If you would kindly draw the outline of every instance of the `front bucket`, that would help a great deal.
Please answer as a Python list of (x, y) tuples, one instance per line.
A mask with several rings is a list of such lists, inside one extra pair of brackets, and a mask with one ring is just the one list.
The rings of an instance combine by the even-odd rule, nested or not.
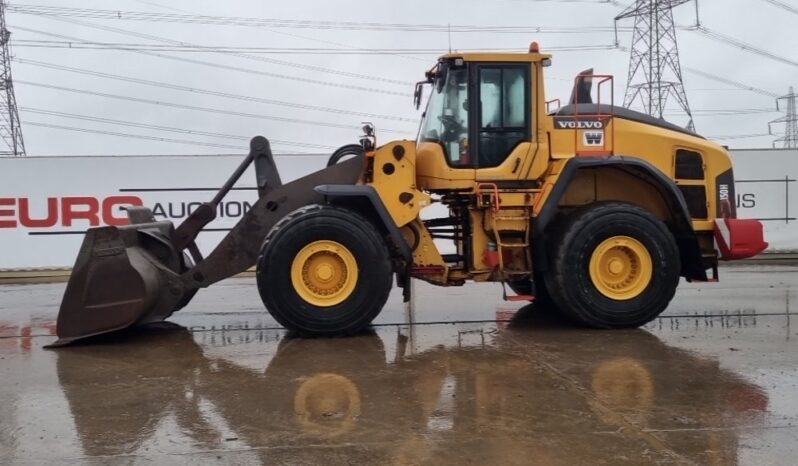
[(186, 267), (185, 258), (172, 248), (170, 235), (173, 228), (169, 221), (120, 227), (105, 227), (88, 229), (64, 294), (57, 321), (57, 332), (59, 339), (52, 346), (66, 345), (76, 340), (165, 319), (188, 302), (196, 290), (185, 290), (178, 276)]

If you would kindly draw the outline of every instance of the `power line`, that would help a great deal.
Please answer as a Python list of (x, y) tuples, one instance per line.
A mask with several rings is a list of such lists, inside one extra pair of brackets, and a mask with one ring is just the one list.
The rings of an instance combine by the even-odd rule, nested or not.
[[(542, 31), (541, 28), (529, 28), (528, 26), (524, 26), (531, 30), (526, 32), (547, 32), (555, 33), (556, 32), (567, 34), (572, 33), (577, 33), (576, 29), (578, 29), (582, 32), (589, 32), (587, 33), (596, 32), (604, 32), (610, 28), (590, 28), (586, 29), (582, 28), (544, 28)], [(115, 30), (115, 32), (130, 34), (136, 34), (131, 31), (127, 31), (121, 30), (114, 28), (104, 28), (96, 25), (92, 25), (85, 23), (80, 22), (68, 21), (77, 24), (81, 24), (85, 25), (89, 27), (96, 27), (101, 29), (110, 30)], [(403, 49), (365, 49), (367, 53), (373, 50), (376, 54), (378, 50), (387, 53), (389, 50), (394, 51), (399, 51)], [(579, 46), (570, 48), (572, 50), (589, 50), (588, 47), (595, 47), (593, 46)], [(320, 48), (316, 49), (307, 48), (308, 49), (307, 53), (316, 53), (317, 49), (319, 53), (322, 53), (324, 49)], [(181, 46), (173, 46), (178, 47), (188, 50), (193, 47), (188, 45), (184, 44)], [(751, 90), (756, 89), (750, 86), (741, 85), (744, 87), (739, 87), (740, 89)], [(601, 49), (607, 49), (612, 48), (609, 46), (597, 46)], [(329, 53), (338, 53), (338, 49), (331, 49)], [(179, 59), (176, 57), (161, 56), (161, 58)], [(617, 3), (615, 2), (607, 2), (597, 1), (594, 3)], [(259, 59), (263, 57), (250, 57), (250, 59)], [(436, 25), (434, 26), (439, 27), (444, 27), (448, 28), (448, 26)], [(133, 44), (136, 45), (146, 46), (149, 44)], [(286, 51), (293, 53), (295, 50), (290, 49)], [(64, 20), (64, 18), (51, 18), (54, 19)], [(203, 46), (193, 46), (194, 49), (198, 48)], [(296, 77), (288, 77), (286, 78), (295, 79), (296, 81)], [(174, 41), (170, 42), (179, 44), (181, 43)], [(169, 41), (169, 39), (160, 38), (166, 41)], [(152, 38), (157, 36), (146, 36)], [(154, 48), (156, 46), (148, 45)], [(360, 49), (354, 49), (355, 52)], [(492, 28), (488, 26), (484, 28)], [(230, 52), (235, 51), (233, 50), (229, 50)], [(219, 53), (225, 53), (224, 51)], [(464, 32), (462, 31), (456, 31), (459, 32)], [(509, 30), (506, 29), (505, 32)], [(142, 35), (137, 35), (140, 37)], [(297, 52), (300, 50), (296, 50)], [(562, 0), (567, 1), (569, 0)], [(151, 54), (154, 55), (158, 54)]]
[[(691, 92), (733, 92), (748, 91), (748, 89), (735, 88), (727, 87), (691, 87)], [(685, 66), (682, 68), (686, 70)]]
[(798, 67), (798, 61), (785, 57), (776, 54), (730, 36), (707, 28), (701, 25), (686, 29), (697, 32), (715, 41), (738, 48), (747, 52), (785, 64)]
[(689, 67), (683, 65), (682, 69), (696, 75), (732, 86), (739, 89), (753, 92), (769, 97), (777, 97), (779, 94), (760, 88), (756, 87), (724, 77), (712, 74), (704, 71)]
[[(321, 107), (274, 100), (188, 87), (169, 83), (147, 80), (112, 74), (71, 67), (33, 60), (14, 58), (13, 60), (22, 64), (37, 66), (58, 70), (146, 85), (170, 89), (234, 99), (248, 101), (285, 106), (289, 107), (360, 116), (366, 118), (376, 118), (417, 123), (417, 121), (413, 119), (394, 116), (351, 111), (326, 107)], [(722, 82), (737, 87), (729, 90), (742, 90), (755, 92), (768, 96), (773, 96), (777, 94), (771, 92), (694, 69), (685, 66), (685, 70), (707, 78)], [(761, 109), (757, 111), (745, 110), (714, 111), (710, 114), (733, 114), (768, 112), (774, 111), (767, 109)], [(699, 110), (700, 113), (709, 114)]]
[[(361, 79), (403, 86), (410, 85), (414, 83), (380, 76), (375, 76), (328, 68), (316, 65), (311, 65), (275, 59), (265, 59), (262, 57), (250, 57), (272, 64), (337, 75), (352, 78)], [(198, 46), (194, 44), (172, 40), (162, 37), (129, 31), (123, 29), (111, 28), (73, 20), (69, 21), (65, 18), (54, 17), (51, 15), (36, 15), (47, 17), (51, 19), (69, 22), (89, 27), (92, 27), (122, 34), (133, 35), (137, 37), (163, 42), (167, 42), (175, 46)], [(26, 30), (22, 28), (16, 28), (20, 30)], [(240, 58), (248, 58), (244, 56)]]
[(769, 133), (756, 133), (754, 134), (742, 134), (730, 135), (712, 136), (708, 136), (709, 139), (720, 140), (726, 140), (745, 139), (756, 138), (770, 136), (772, 135)]
[[(360, 112), (286, 102), (207, 90), (192, 88), (161, 82), (145, 80), (87, 70), (68, 67), (32, 60), (13, 58), (13, 60), (21, 63), (102, 77), (179, 90), (242, 100), (246, 100), (291, 107), (337, 113), (341, 113), (362, 116), (366, 118), (379, 118), (397, 121), (406, 121), (415, 123), (417, 120), (387, 115)], [(770, 97), (775, 97), (779, 95), (770, 91), (693, 68), (684, 66), (682, 70), (716, 81), (732, 86), (736, 89), (723, 89), (727, 90), (742, 90), (754, 92)], [(26, 28), (21, 28), (29, 32), (64, 38), (77, 41), (83, 41), (83, 39)], [(601, 49), (622, 49), (614, 46), (592, 46)]]
[(150, 6), (154, 6), (158, 8), (167, 9), (173, 11), (181, 12), (185, 12), (185, 10), (181, 10), (181, 9), (168, 6), (156, 3), (143, 0), (134, 0), (135, 2), (143, 4)]
[[(111, 28), (94, 24), (63, 18), (52, 17), (51, 19), (63, 21), (84, 26), (132, 36), (165, 42), (175, 45), (190, 45), (161, 37), (138, 33), (117, 28)], [(617, 47), (600, 45), (598, 46), (584, 46), (562, 47), (559, 51), (575, 51), (608, 50)], [(613, 30), (612, 28), (604, 27), (590, 27), (586, 28), (557, 28), (549, 29), (549, 31), (567, 32), (576, 30), (596, 32)], [(168, 59), (176, 60), (180, 61), (182, 58), (166, 56), (144, 51), (139, 51), (138, 53), (153, 55)], [(755, 90), (753, 86), (733, 84), (736, 87), (748, 90)], [(244, 58), (252, 60), (264, 60), (264, 57), (252, 56), (248, 56)], [(204, 62), (196, 64), (202, 64), (208, 66), (223, 66), (216, 64)], [(291, 76), (279, 75), (281, 76), (272, 76), (287, 79), (297, 79)], [(49, 34), (48, 35), (75, 40), (79, 39)], [(720, 82), (730, 83), (730, 80), (708, 78), (717, 80)], [(544, 29), (532, 27), (532, 32), (538, 32)], [(633, 30), (633, 28), (618, 28), (617, 31)], [(685, 66), (684, 69), (694, 73), (698, 70), (689, 69)], [(371, 91), (382, 92), (382, 90), (366, 89)], [(709, 77), (709, 73), (703, 73), (704, 77)], [(409, 94), (396, 93), (407, 97)], [(552, 51), (558, 51), (554, 48), (548, 48)], [(769, 96), (775, 96), (775, 93), (769, 93)], [(238, 68), (235, 70), (247, 72)], [(442, 28), (448, 26), (439, 25)]]
[(12, 61), (21, 64), (91, 76), (174, 90), (232, 99), (300, 109), (356, 116), (371, 119), (380, 119), (412, 123), (417, 123), (417, 119), (396, 116), (363, 112), (304, 104), (290, 102), (244, 95), (191, 87), (159, 81), (148, 80), (126, 76), (100, 72), (86, 69), (66, 66), (45, 62), (14, 57)]
[(785, 10), (794, 14), (798, 15), (798, 8), (792, 6), (785, 3), (781, 1), (775, 0), (763, 0), (766, 2)]
[(40, 5), (15, 4), (8, 9), (15, 13), (42, 16), (74, 17), (88, 19), (100, 19), (181, 23), (210, 25), (307, 29), (320, 30), (328, 29), (337, 30), (352, 30), (457, 33), (513, 33), (518, 34), (541, 33), (583, 34), (615, 31), (610, 27), (593, 26), (583, 27), (561, 27), (551, 28), (535, 26), (489, 26), (434, 24), (387, 23), (373, 22), (339, 21), (296, 20), (264, 18), (253, 18), (132, 11), (89, 9)]
[[(169, 60), (182, 62), (251, 74), (327, 86), (352, 90), (405, 97), (409, 97), (413, 94), (377, 88), (373, 88), (302, 77), (294, 75), (287, 75), (248, 68), (226, 65), (218, 63), (171, 56), (153, 52), (132, 50), (130, 52)], [(138, 33), (122, 29), (93, 24), (71, 19), (45, 16), (45, 18), (115, 33), (143, 38), (150, 40), (180, 44), (179, 42), (161, 37)], [(47, 36), (70, 40), (83, 40), (78, 38), (20, 27), (16, 29)], [(271, 62), (273, 60), (263, 57), (236, 53), (228, 55), (251, 60)]]
[[(368, 88), (305, 78), (283, 75), (257, 70), (226, 65), (181, 57), (176, 57), (153, 52), (131, 50), (131, 52), (175, 61), (184, 62), (252, 74), (261, 75), (330, 86), (377, 93), (407, 97), (411, 96), (411, 94), (372, 88)], [(192, 45), (182, 43), (161, 37), (139, 33), (122, 29), (102, 26), (71, 19), (45, 16), (46, 18), (111, 32), (174, 44)], [(558, 51), (614, 50), (614, 45), (605, 45), (603, 46), (585, 46), (563, 47)], [(80, 41), (83, 39), (43, 31), (21, 28), (26, 31), (63, 39)], [(269, 60), (262, 57), (236, 53), (231, 55), (241, 58), (260, 61)]]
[[(747, 109), (708, 109), (700, 110), (692, 109), (691, 113), (695, 116), (732, 116), (743, 115), (747, 116), (757, 114), (765, 114), (778, 112), (776, 109), (762, 108), (751, 108)], [(666, 111), (665, 115), (685, 115), (684, 111)]]
[[(323, 44), (332, 45), (346, 49), (357, 49), (358, 47), (335, 41), (325, 40), (289, 32), (271, 29), (266, 29), (267, 32), (283, 36), (297, 38)], [(402, 54), (388, 52), (385, 54), (395, 57), (416, 61), (427, 62), (426, 58), (422, 58), (415, 56), (410, 56)]]
[[(310, 37), (303, 35), (270, 29), (266, 29), (266, 31), (275, 34), (290, 37), (303, 39), (308, 41), (330, 45), (334, 45), (338, 47), (349, 48), (358, 48), (348, 44), (335, 41), (325, 40), (314, 37)], [(160, 8), (185, 13), (192, 14), (192, 12), (168, 6), (153, 2), (146, 2), (142, 0), (138, 0), (139, 2)], [(401, 58), (417, 61), (426, 61), (425, 59), (414, 56), (409, 56), (398, 54), (390, 54), (390, 55)]]
[[(417, 32), (494, 33), (543, 34), (588, 34), (602, 32), (613, 32), (613, 28), (597, 26), (589, 27), (482, 26), (466, 25), (420, 24), (337, 21), (290, 20), (278, 19), (232, 17), (110, 10), (88, 9), (39, 5), (19, 5), (9, 6), (9, 10), (18, 13), (52, 17), (57, 20), (72, 17), (98, 19), (175, 22), (181, 23), (281, 28), (332, 29), (355, 30)], [(680, 28), (698, 32), (710, 38), (774, 60), (798, 66), (798, 62), (782, 57), (729, 36), (700, 26)], [(658, 5), (682, 3), (689, 0), (656, 0)], [(792, 7), (776, 0), (764, 0), (775, 5), (794, 11)], [(619, 4), (613, 1), (596, 1), (595, 3)], [(642, 10), (636, 7), (638, 11), (647, 12), (648, 0)], [(586, 0), (575, 0), (581, 3)]]
[(717, 109), (695, 110), (691, 111), (695, 115), (744, 115), (775, 113), (777, 110), (770, 108), (751, 108), (749, 109)]
[[(71, 126), (50, 124), (32, 121), (24, 121), (26, 125), (31, 126), (76, 132), (95, 134), (143, 140), (198, 146), (238, 150), (246, 150), (248, 145), (234, 145), (213, 143), (180, 139), (168, 138), (110, 131)], [(282, 155), (295, 155), (292, 153), (282, 151)], [(313, 154), (300, 153), (300, 155), (311, 155)], [(324, 154), (317, 154), (320, 156)]]
[[(440, 55), (447, 52), (443, 49), (437, 48), (360, 48), (340, 49), (301, 47), (273, 47), (172, 45), (160, 45), (133, 43), (74, 41), (58, 41), (26, 40), (18, 39), (14, 41), (15, 47), (45, 48), (79, 50), (106, 50), (139, 51), (219, 53), (238, 53), (244, 51), (252, 53), (273, 54), (303, 54), (326, 55), (376, 55), (393, 54)], [(580, 45), (547, 47), (545, 51), (574, 51), (607, 50), (615, 48), (613, 44), (600, 44), (596, 45)], [(468, 52), (527, 52), (524, 48), (514, 47), (512, 48), (469, 48)]]
[[(360, 130), (359, 126), (281, 117), (226, 110), (208, 107), (201, 107), (162, 101), (158, 101), (128, 96), (119, 95), (53, 85), (28, 81), (18, 81), (20, 84), (55, 90), (127, 101), (187, 110), (204, 112), (257, 119), (309, 125), (319, 127), (326, 127), (353, 130)], [(405, 131), (390, 129), (381, 129), (380, 132), (407, 134), (409, 131)]]
[(235, 145), (212, 143), (180, 139), (166, 138), (151, 136), (100, 130), (70, 126), (56, 125), (25, 120), (25, 124), (31, 126), (70, 131), (105, 135), (119, 137), (153, 141), (192, 145), (228, 149), (239, 149), (247, 148), (245, 144), (239, 145)]
[[(70, 113), (44, 109), (21, 107), (20, 110), (24, 113), (59, 117), (122, 126), (185, 134), (237, 140), (244, 141), (249, 141), (252, 136), (233, 135), (229, 134), (164, 126), (128, 121)], [(335, 149), (331, 146), (282, 140), (270, 138), (270, 142), (279, 145), (320, 149)]]

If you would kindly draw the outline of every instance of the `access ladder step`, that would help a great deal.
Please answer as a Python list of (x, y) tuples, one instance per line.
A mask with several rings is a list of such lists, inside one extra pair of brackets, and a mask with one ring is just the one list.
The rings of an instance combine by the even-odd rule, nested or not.
[(506, 220), (510, 221), (521, 220), (529, 220), (533, 217), (527, 215), (521, 216), (502, 216), (494, 215), (492, 220)]
[(504, 300), (512, 302), (527, 301), (533, 301), (535, 300), (535, 296), (531, 295), (517, 295), (513, 296), (506, 296)]
[(528, 275), (530, 272), (530, 270), (525, 270), (521, 269), (517, 270), (509, 270), (505, 269), (504, 272), (505, 275)]
[(445, 263), (457, 263), (462, 262), (466, 259), (463, 255), (455, 254), (443, 254), (442, 257)]

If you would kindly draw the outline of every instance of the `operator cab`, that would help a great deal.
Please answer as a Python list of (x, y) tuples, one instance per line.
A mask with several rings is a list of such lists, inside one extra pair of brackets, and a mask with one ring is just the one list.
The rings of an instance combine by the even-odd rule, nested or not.
[(534, 148), (532, 125), (534, 117), (532, 97), (535, 64), (549, 57), (531, 52), (519, 53), (449, 55), (442, 57), (434, 67), (426, 73), (426, 80), (418, 83), (414, 94), (416, 107), (419, 106), (425, 85), (429, 84), (430, 94), (426, 109), (423, 113), (417, 140), (417, 174), (421, 187), (434, 191), (439, 184), (442, 189), (451, 190), (454, 182), (456, 188), (469, 189), (485, 174), (492, 178), (517, 180), (522, 178)]

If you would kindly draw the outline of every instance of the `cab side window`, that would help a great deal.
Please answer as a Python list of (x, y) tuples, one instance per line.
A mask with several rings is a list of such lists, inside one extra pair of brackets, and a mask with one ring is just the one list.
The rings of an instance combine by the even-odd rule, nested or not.
[(530, 140), (530, 98), (529, 65), (484, 65), (479, 67), (479, 94), (480, 102), (478, 136), (478, 167), (492, 167), (500, 165), (520, 142)]

